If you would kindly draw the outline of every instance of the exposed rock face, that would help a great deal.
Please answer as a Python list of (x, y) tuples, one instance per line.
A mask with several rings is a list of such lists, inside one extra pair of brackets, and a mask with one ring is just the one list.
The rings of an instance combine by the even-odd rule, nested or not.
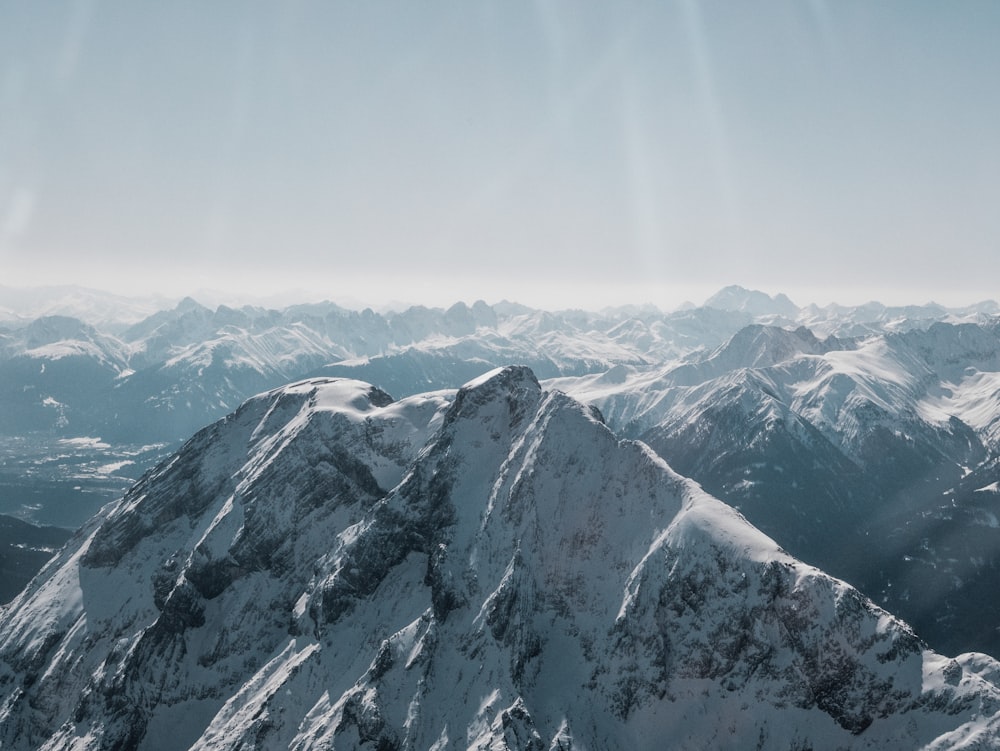
[(841, 582), (791, 558), (735, 512), (678, 475), (642, 443), (617, 440), (595, 412), (558, 392), (546, 392), (526, 368), (505, 368), (471, 382), (459, 391), (396, 401), (365, 383), (325, 379), (304, 382), (252, 399), (233, 415), (196, 435), (183, 449), (90, 523), (31, 587), (0, 613), (0, 743), (10, 749), (235, 749), (239, 748), (528, 749), (663, 748), (766, 748), (1000, 748), (1000, 664), (980, 654), (946, 659), (928, 651), (910, 629)]

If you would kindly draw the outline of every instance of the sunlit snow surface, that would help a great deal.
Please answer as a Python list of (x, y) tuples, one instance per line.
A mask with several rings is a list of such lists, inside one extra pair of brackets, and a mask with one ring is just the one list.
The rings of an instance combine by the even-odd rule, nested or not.
[(600, 409), (614, 430), (646, 441), (675, 467), (741, 510), (796, 554), (851, 581), (882, 604), (912, 620), (922, 636), (944, 652), (975, 650), (998, 654), (1000, 641), (994, 628), (1000, 617), (991, 594), (997, 588), (996, 559), (1000, 513), (994, 494), (983, 491), (997, 481), (1000, 349), (995, 320), (975, 323), (935, 323), (857, 337), (820, 339), (808, 330), (755, 325), (744, 328), (713, 352), (653, 368), (617, 367), (600, 374), (545, 380), (546, 387), (559, 388)]
[(121, 500), (103, 510), (0, 617), (0, 741), (5, 749), (467, 748), (534, 749), (669, 748), (995, 748), (997, 743), (1000, 665), (982, 654), (946, 659), (926, 650), (909, 629), (843, 583), (794, 560), (731, 509), (679, 476), (643, 444), (616, 439), (594, 411), (555, 390), (543, 390), (528, 369), (506, 367), (461, 389), (395, 401), (366, 383), (328, 379), (306, 381), (253, 398), (231, 416), (198, 434)]

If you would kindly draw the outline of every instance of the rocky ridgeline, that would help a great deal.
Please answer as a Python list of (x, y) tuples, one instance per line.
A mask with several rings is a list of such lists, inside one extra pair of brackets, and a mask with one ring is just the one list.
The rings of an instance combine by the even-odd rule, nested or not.
[(913, 631), (842, 582), (795, 560), (731, 509), (676, 473), (643, 444), (616, 438), (595, 411), (556, 391), (545, 391), (527, 368), (504, 368), (453, 391), (392, 401), (385, 393), (358, 381), (315, 379), (266, 393), (202, 432), (86, 526), (14, 602), (0, 611), (0, 743), (10, 749), (464, 748), (525, 749), (663, 748), (797, 748), (1000, 748), (1000, 664), (981, 654), (946, 658), (927, 650)]

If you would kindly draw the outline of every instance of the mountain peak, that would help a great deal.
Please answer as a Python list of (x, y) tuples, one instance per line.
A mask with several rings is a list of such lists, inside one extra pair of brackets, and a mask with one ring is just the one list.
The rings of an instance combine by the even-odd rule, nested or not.
[(526, 388), (540, 391), (541, 387), (537, 378), (531, 369), (527, 366), (509, 365), (495, 368), (469, 381), (462, 386), (462, 390), (505, 389)]
[(758, 290), (750, 290), (738, 285), (730, 285), (722, 289), (706, 301), (703, 306), (722, 310), (748, 313), (755, 316), (777, 315), (790, 318), (794, 318), (798, 313), (798, 307), (782, 292), (773, 297)]
[(192, 297), (186, 296), (176, 304), (175, 309), (178, 313), (186, 313), (192, 311), (201, 311), (210, 312), (210, 309), (200, 303)]

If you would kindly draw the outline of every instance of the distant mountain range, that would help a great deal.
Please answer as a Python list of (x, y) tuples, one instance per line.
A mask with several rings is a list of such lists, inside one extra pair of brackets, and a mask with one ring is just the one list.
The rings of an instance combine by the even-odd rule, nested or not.
[[(0, 405), (6, 417), (0, 430), (8, 436), (43, 431), (65, 436), (96, 435), (114, 442), (175, 442), (234, 408), (251, 394), (312, 374), (350, 375), (380, 383), (399, 395), (459, 384), (475, 373), (512, 362), (530, 365), (541, 378), (603, 372), (619, 365), (657, 367), (715, 350), (748, 324), (762, 323), (783, 328), (805, 326), (818, 336), (855, 337), (930, 326), (934, 321), (983, 323), (1000, 310), (989, 303), (955, 311), (938, 307), (888, 308), (874, 304), (853, 308), (797, 308), (787, 299), (730, 286), (709, 300), (707, 306), (665, 314), (648, 308), (611, 310), (600, 313), (579, 311), (545, 312), (511, 304), (458, 303), (446, 310), (414, 307), (398, 313), (347, 310), (330, 303), (294, 306), (280, 310), (246, 307), (209, 309), (190, 299), (126, 325), (127, 318), (97, 325), (61, 314), (0, 324)], [(81, 303), (48, 304), (49, 309), (91, 308), (89, 296)]]

